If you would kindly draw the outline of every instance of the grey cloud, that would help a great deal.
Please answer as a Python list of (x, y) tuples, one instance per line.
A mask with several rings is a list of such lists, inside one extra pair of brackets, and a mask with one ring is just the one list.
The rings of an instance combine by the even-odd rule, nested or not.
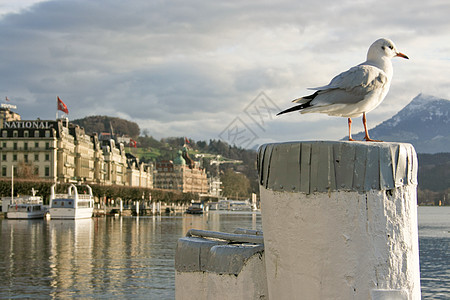
[[(188, 128), (207, 139), (222, 129), (224, 118), (233, 119), (263, 90), (281, 106), (289, 105), (290, 98), (301, 96), (307, 87), (326, 84), (337, 73), (364, 60), (367, 49), (371, 42), (381, 36), (391, 37), (409, 55), (408, 48), (432, 48), (428, 43), (436, 43), (440, 64), (448, 65), (447, 57), (449, 24), (446, 15), (449, 9), (448, 1), (411, 2), (393, 1), (363, 2), (271, 1), (150, 1), (144, 0), (118, 1), (44, 1), (20, 13), (3, 16), (0, 20), (0, 53), (1, 91), (20, 104), (19, 111), (25, 118), (53, 118), (57, 94), (68, 104), (71, 119), (96, 114), (106, 114), (127, 116), (140, 122), (142, 129), (149, 125), (160, 134), (178, 132)], [(450, 71), (440, 70), (439, 77), (435, 68), (424, 68), (425, 58), (413, 60), (396, 67), (392, 92), (387, 96), (409, 102), (401, 96), (421, 91), (423, 85), (439, 92), (442, 98), (449, 94), (449, 88), (445, 80)], [(302, 134), (308, 138), (334, 136), (327, 127), (342, 121), (338, 118), (318, 117), (323, 121), (312, 124), (311, 117), (296, 116), (294, 126), (292, 117), (277, 119), (265, 133), (264, 139), (287, 139), (299, 135), (295, 128), (308, 128)], [(379, 112), (372, 112), (374, 125), (383, 120), (383, 111), (390, 108), (382, 105)], [(408, 70), (409, 66), (421, 71), (420, 76), (413, 76)], [(401, 83), (409, 85), (409, 91), (394, 86)], [(424, 55), (424, 50), (419, 49), (413, 57)]]

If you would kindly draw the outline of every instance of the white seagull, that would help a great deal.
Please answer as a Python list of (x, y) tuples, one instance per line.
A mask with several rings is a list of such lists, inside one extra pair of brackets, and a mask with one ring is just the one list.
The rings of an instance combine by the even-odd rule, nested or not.
[(370, 138), (368, 133), (366, 121), (366, 113), (376, 108), (384, 99), (388, 92), (393, 74), (393, 69), (391, 61), (392, 57), (400, 57), (408, 59), (406, 55), (399, 52), (393, 42), (389, 39), (381, 38), (374, 42), (369, 48), (366, 61), (334, 77), (328, 85), (309, 89), (317, 91), (314, 94), (296, 99), (292, 101), (300, 104), (285, 110), (277, 114), (278, 115), (294, 111), (300, 111), (300, 113), (324, 113), (333, 116), (348, 117), (349, 136), (349, 140), (353, 141), (351, 134), (351, 129), (352, 117), (356, 117), (362, 114), (366, 141), (377, 141)]

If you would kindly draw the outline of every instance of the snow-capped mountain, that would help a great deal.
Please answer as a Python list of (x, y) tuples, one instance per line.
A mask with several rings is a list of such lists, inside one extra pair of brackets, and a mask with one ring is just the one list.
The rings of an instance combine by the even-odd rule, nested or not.
[[(450, 101), (427, 95), (419, 94), (405, 107), (390, 119), (383, 122), (369, 131), (371, 137), (385, 141), (396, 142), (405, 142), (413, 144), (417, 153), (429, 153), (450, 152)], [(361, 132), (353, 136), (355, 139), (360, 140), (364, 138), (364, 133)]]

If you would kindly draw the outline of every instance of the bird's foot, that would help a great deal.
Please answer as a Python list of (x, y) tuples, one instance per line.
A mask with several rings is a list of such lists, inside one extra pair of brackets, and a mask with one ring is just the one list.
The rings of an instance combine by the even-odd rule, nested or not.
[(351, 138), (347, 139), (350, 141), (357, 141), (355, 139)]
[(384, 142), (381, 140), (377, 140), (371, 139), (371, 138), (366, 136), (364, 139), (366, 140), (364, 141), (371, 142)]

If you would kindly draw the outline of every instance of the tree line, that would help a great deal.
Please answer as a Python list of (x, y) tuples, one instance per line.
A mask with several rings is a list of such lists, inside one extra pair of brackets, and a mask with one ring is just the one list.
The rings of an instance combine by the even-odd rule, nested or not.
[[(183, 204), (187, 204), (191, 202), (191, 200), (199, 200), (199, 195), (192, 193), (185, 193), (174, 191), (136, 187), (113, 185), (106, 185), (88, 184), (92, 189), (93, 195), (100, 201), (120, 198), (124, 200), (148, 200), (151, 194), (151, 201), (170, 203)], [(36, 192), (36, 196), (41, 196), (44, 200), (46, 205), (48, 204), (50, 193), (50, 188), (55, 183), (48, 181), (36, 180), (14, 179), (14, 196), (27, 195), (31, 195), (31, 191), (33, 188)], [(11, 196), (11, 180), (0, 180), (0, 196), (5, 197)], [(58, 184), (57, 187), (56, 193), (66, 193), (69, 186), (69, 184)], [(81, 193), (86, 192), (82, 185), (78, 192)]]

